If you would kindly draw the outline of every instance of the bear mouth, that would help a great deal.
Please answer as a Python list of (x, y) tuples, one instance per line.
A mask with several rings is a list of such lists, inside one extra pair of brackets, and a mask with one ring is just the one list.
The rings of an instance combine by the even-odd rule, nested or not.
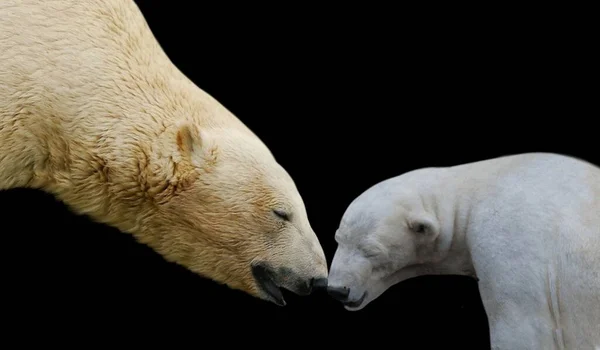
[(354, 311), (360, 309), (361, 306), (365, 300), (367, 296), (367, 292), (366, 292), (357, 300), (351, 301), (347, 301), (343, 303), (344, 307), (348, 310), (350, 311)]
[(272, 269), (262, 263), (257, 263), (252, 266), (252, 273), (260, 289), (267, 295), (269, 300), (279, 306), (285, 306), (286, 304), (280, 287), (275, 280), (277, 280), (276, 275)]

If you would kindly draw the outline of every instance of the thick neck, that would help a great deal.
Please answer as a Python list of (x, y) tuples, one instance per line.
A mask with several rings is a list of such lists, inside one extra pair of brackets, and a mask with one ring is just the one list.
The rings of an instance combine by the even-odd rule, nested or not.
[(426, 190), (430, 194), (426, 197), (433, 203), (432, 207), (438, 220), (441, 224), (439, 237), (437, 241), (436, 254), (434, 263), (430, 266), (433, 274), (445, 274), (475, 276), (475, 272), (467, 240), (467, 231), (470, 212), (469, 192), (461, 190), (461, 186), (450, 170), (433, 185)]

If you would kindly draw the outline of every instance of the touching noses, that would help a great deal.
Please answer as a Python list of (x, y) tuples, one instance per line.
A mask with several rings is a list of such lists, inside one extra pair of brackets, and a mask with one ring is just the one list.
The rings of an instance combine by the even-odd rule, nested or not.
[(328, 279), (326, 278), (315, 278), (311, 279), (311, 290), (313, 291), (318, 290), (322, 290), (326, 288), (328, 283)]
[(348, 287), (342, 286), (341, 287), (329, 285), (328, 287), (327, 285), (327, 293), (333, 298), (343, 303), (348, 301), (349, 293), (350, 295), (350, 290)]

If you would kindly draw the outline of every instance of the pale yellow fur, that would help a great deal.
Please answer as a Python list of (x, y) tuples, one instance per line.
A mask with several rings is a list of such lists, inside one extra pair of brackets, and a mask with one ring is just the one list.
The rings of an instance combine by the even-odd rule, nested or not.
[[(202, 275), (260, 297), (249, 269), (250, 262), (261, 259), (283, 266), (293, 266), (303, 275), (327, 275), (323, 250), (308, 222), (302, 200), (288, 174), (277, 163), (266, 146), (241, 122), (217, 101), (199, 88), (175, 67), (158, 44), (134, 2), (127, 0), (2, 0), (0, 4), (0, 189), (23, 187), (39, 189), (53, 194), (76, 212), (130, 233), (171, 261), (181, 264)], [(272, 208), (292, 211), (294, 223), (285, 225), (273, 217)]]

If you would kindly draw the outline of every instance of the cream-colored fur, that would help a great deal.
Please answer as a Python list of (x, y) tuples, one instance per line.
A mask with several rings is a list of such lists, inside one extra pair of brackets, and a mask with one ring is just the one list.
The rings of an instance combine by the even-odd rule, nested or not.
[[(2, 0), (0, 4), (0, 189), (34, 188), (53, 194), (76, 212), (130, 233), (169, 260), (183, 265), (199, 274), (261, 298), (278, 302), (260, 287), (252, 273), (251, 264), (264, 263), (274, 270), (284, 269), (300, 283), (327, 276), (327, 268), (323, 251), (308, 221), (303, 202), (292, 180), (257, 136), (217, 101), (195, 85), (175, 67), (160, 47), (135, 3), (129, 0)], [(289, 222), (277, 216), (274, 210), (289, 213)], [(278, 282), (278, 286), (293, 290), (297, 287)]]
[(330, 268), (329, 290), (351, 310), (360, 310), (384, 293), (388, 288), (409, 278), (424, 275), (454, 274), (477, 277), (483, 303), (488, 316), (492, 349), (591, 349), (600, 346), (600, 168), (584, 161), (563, 155), (543, 153), (529, 153), (502, 157), (450, 167), (418, 169), (378, 183), (356, 198), (345, 212), (336, 235), (338, 246)]

